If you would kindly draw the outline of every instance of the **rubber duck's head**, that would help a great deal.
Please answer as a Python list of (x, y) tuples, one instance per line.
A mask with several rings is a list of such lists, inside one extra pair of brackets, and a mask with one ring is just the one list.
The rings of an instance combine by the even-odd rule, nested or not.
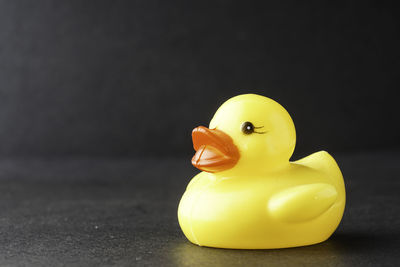
[(192, 163), (196, 168), (208, 172), (219, 172), (227, 170), (231, 170), (239, 173), (244, 172), (249, 173), (253, 171), (266, 170), (274, 170), (288, 164), (290, 158), (294, 150), (296, 139), (295, 128), (292, 120), (289, 114), (281, 105), (269, 98), (253, 94), (246, 94), (234, 97), (225, 102), (217, 111), (210, 123), (209, 128), (201, 126), (194, 129), (192, 133), (193, 143), (196, 153), (192, 159)]

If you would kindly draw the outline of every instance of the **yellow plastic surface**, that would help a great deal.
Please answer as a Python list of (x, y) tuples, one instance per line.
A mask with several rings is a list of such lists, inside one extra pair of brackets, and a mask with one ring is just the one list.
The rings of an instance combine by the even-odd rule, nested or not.
[[(318, 152), (295, 162), (289, 161), (295, 147), (296, 137), (294, 125), (291, 118), (285, 109), (275, 101), (259, 95), (249, 94), (234, 97), (225, 102), (218, 110), (211, 121), (209, 128), (218, 130), (230, 136), (240, 155), (236, 164), (228, 169), (214, 172), (201, 172), (191, 180), (179, 204), (178, 213), (179, 223), (185, 235), (192, 243), (202, 246), (241, 249), (270, 249), (310, 245), (324, 241), (330, 237), (340, 223), (345, 205), (345, 189), (342, 174), (334, 159), (325, 151)], [(245, 134), (242, 127), (244, 122), (251, 122), (259, 132)]]

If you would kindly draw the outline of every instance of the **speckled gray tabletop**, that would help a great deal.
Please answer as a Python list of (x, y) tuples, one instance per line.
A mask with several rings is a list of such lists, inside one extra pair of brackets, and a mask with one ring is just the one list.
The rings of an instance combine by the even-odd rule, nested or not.
[(346, 210), (341, 224), (333, 236), (326, 242), (306, 247), (276, 250), (229, 250), (200, 247), (190, 244), (181, 233), (176, 216), (178, 202), (190, 178), (197, 172), (190, 164), (189, 159), (134, 159), (14, 160), (0, 159), (0, 266), (7, 266), (225, 266), (400, 266), (400, 263), (400, 153), (390, 152), (370, 152), (335, 156), (344, 174), (348, 194)]

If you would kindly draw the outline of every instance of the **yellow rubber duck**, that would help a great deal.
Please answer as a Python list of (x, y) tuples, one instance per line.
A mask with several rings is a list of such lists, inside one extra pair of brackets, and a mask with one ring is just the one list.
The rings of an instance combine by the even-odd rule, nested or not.
[(185, 235), (191, 242), (200, 246), (239, 249), (267, 249), (293, 247), (315, 244), (327, 240), (340, 223), (345, 208), (345, 188), (341, 171), (333, 158), (325, 151), (318, 152), (295, 162), (289, 161), (295, 147), (296, 137), (294, 124), (289, 114), (281, 105), (269, 98), (253, 94), (246, 94), (231, 98), (220, 107), (212, 119), (208, 128), (201, 126), (194, 129), (192, 135), (194, 148), (197, 152), (192, 159), (192, 164), (202, 171), (191, 180), (179, 204), (178, 213), (179, 223)]

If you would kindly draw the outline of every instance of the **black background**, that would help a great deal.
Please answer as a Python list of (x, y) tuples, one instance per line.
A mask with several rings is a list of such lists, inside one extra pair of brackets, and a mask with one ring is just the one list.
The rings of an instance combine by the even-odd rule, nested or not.
[(230, 97), (242, 93), (257, 93), (273, 98), (282, 104), (293, 117), (298, 133), (297, 157), (322, 149), (333, 153), (337, 152), (399, 148), (397, 110), (398, 100), (394, 92), (399, 88), (400, 44), (398, 9), (365, 2), (361, 5), (348, 3), (346, 7), (307, 6), (290, 3), (280, 7), (249, 1), (144, 1), (0, 1), (0, 157), (25, 156), (29, 157), (98, 156), (122, 157), (173, 156), (188, 155), (192, 153), (190, 130), (199, 125), (207, 125), (219, 105)]
[[(293, 1), (281, 2), (279, 7), (263, 1), (80, 1), (27, 1), (0, 0), (0, 265), (13, 266), (291, 266), (399, 266), (400, 230), (400, 169), (398, 92), (400, 84), (400, 27), (399, 10), (389, 3), (348, 1), (339, 8), (320, 2), (304, 5)], [(298, 136), (294, 159), (322, 149), (332, 153), (342, 170), (346, 186), (346, 209), (340, 226), (328, 241), (313, 246), (278, 250), (231, 250), (204, 248), (190, 244), (181, 232), (176, 215), (179, 200), (189, 181), (198, 171), (189, 164), (192, 153), (191, 129), (199, 125), (207, 125), (216, 110), (226, 99), (241, 93), (258, 93), (272, 98), (282, 104), (294, 118)]]

